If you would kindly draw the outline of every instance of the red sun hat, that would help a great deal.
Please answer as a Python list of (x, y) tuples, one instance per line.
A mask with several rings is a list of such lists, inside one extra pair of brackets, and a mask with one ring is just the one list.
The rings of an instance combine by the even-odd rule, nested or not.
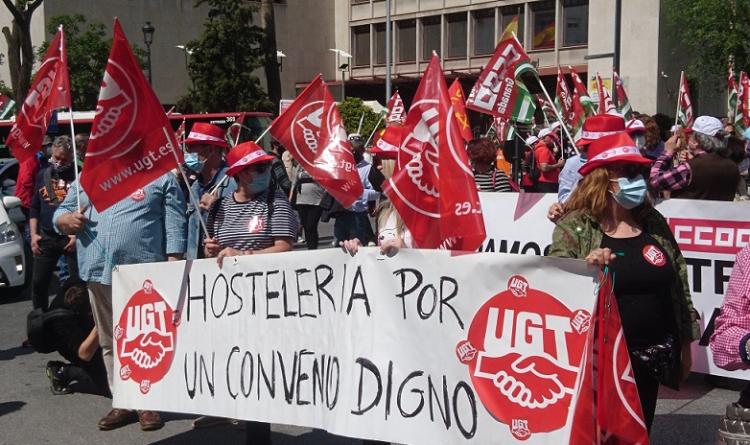
[(229, 167), (226, 172), (227, 175), (234, 176), (242, 170), (251, 165), (260, 163), (273, 161), (275, 157), (267, 153), (258, 145), (254, 142), (250, 141), (238, 145), (231, 149), (227, 155), (227, 163)]
[(184, 143), (187, 145), (196, 144), (205, 144), (217, 146), (223, 148), (230, 148), (224, 137), (224, 130), (220, 127), (209, 123), (199, 122), (195, 122)]
[(580, 137), (576, 142), (576, 146), (581, 147), (589, 144), (602, 137), (626, 131), (624, 118), (609, 114), (593, 115), (585, 120), (582, 128)]
[(585, 176), (593, 170), (600, 167), (606, 167), (618, 163), (625, 163), (645, 165), (650, 165), (652, 161), (642, 156), (639, 149), (629, 135), (623, 132), (602, 137), (590, 143), (588, 150), (588, 159), (578, 170), (580, 174)]

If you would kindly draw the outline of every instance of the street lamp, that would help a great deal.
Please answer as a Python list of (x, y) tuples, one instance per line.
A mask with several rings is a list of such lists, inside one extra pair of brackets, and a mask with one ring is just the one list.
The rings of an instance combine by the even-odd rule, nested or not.
[(155, 31), (155, 27), (151, 23), (150, 21), (146, 21), (142, 28), (144, 39), (144, 43), (147, 49), (147, 62), (148, 76), (149, 84), (152, 84), (152, 76), (151, 53), (151, 46), (153, 42), (153, 36)]
[(346, 51), (334, 48), (330, 48), (329, 51), (336, 53), (336, 62), (337, 70), (342, 72), (342, 90), (341, 101), (345, 100), (345, 74), (349, 67), (349, 63), (341, 63), (340, 58), (351, 59), (352, 55), (347, 52)]
[(287, 58), (286, 54), (279, 50), (276, 51), (277, 62), (279, 69), (280, 72), (283, 71), (283, 58)]
[(190, 75), (189, 68), (189, 56), (193, 55), (193, 50), (184, 45), (176, 45), (175, 47), (183, 51), (185, 55), (185, 66), (186, 72), (191, 79), (191, 82), (193, 86), (193, 88), (195, 88), (194, 81)]

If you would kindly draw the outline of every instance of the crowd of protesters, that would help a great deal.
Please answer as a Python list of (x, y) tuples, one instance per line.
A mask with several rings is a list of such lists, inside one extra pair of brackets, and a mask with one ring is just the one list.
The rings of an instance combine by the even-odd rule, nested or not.
[[(409, 230), (383, 192), (383, 184), (394, 172), (396, 161), (369, 151), (357, 134), (349, 138), (364, 192), (352, 205), (345, 209), (299, 165), (293, 162), (278, 143), (268, 152), (252, 141), (231, 146), (222, 127), (196, 122), (184, 143), (185, 167), (192, 182), (184, 185), (178, 170), (164, 175), (113, 206), (98, 213), (74, 180), (72, 143), (66, 135), (55, 138), (38, 156), (21, 166), (16, 188), (29, 222), (27, 227), (33, 259), (32, 302), (37, 313), (56, 313), (47, 319), (44, 334), (56, 338), (53, 347), (69, 362), (49, 361), (46, 371), (53, 394), (67, 394), (76, 382), (92, 385), (97, 393), (108, 394), (112, 386), (113, 355), (112, 270), (115, 265), (216, 257), (220, 266), (229, 257), (290, 251), (301, 240), (309, 250), (320, 248), (319, 223), (334, 218), (334, 244), (354, 255), (361, 245), (379, 245), (382, 254), (392, 256), (403, 248), (415, 247)], [(550, 255), (581, 259), (619, 274), (614, 286), (647, 426), (652, 425), (659, 384), (677, 387), (691, 369), (690, 345), (699, 335), (687, 280), (685, 261), (665, 219), (652, 205), (660, 199), (675, 198), (731, 201), (747, 199), (748, 133), (739, 134), (716, 118), (701, 115), (690, 128), (662, 129), (659, 116), (638, 115), (631, 121), (607, 114), (588, 117), (573, 144), (557, 126), (524, 135), (520, 156), (508, 156), (508, 145), (483, 136), (467, 143), (467, 153), (479, 192), (556, 192), (559, 201), (549, 209), (548, 218), (556, 223)], [(717, 321), (717, 337), (727, 366), (750, 366), (750, 329), (745, 322), (750, 298), (746, 264), (740, 261), (730, 283), (733, 301), (726, 303), (734, 310)], [(138, 421), (143, 430), (159, 429), (164, 424), (157, 412), (114, 409), (97, 423), (105, 431)], [(49, 283), (56, 269), (63, 284), (51, 307), (48, 303)], [(193, 426), (204, 427), (232, 421), (213, 417), (200, 417)], [(750, 390), (744, 393), (733, 413), (750, 408)], [(259, 437), (270, 438), (269, 424), (252, 425)], [(76, 136), (79, 157), (85, 150), (85, 134)], [(506, 158), (516, 160), (516, 169), (509, 170)], [(651, 257), (637, 253), (653, 248)], [(736, 329), (732, 320), (743, 320)], [(747, 247), (739, 256), (747, 259)]]

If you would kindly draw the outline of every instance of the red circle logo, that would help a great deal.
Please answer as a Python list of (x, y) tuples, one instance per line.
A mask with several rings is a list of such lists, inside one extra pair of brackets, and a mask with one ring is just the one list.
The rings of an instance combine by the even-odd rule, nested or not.
[(660, 267), (664, 266), (666, 263), (666, 258), (664, 253), (657, 247), (651, 244), (644, 246), (642, 251), (643, 257), (647, 262), (655, 266)]
[[(89, 147), (86, 156), (94, 157), (106, 154), (117, 148), (117, 158), (125, 155), (138, 145), (140, 139), (133, 141), (131, 131), (135, 125), (139, 110), (138, 97), (134, 83), (126, 71), (116, 62), (110, 59), (105, 72), (98, 100), (95, 122), (96, 124), (91, 131)], [(132, 140), (126, 140), (129, 136)]]
[(173, 361), (176, 339), (176, 328), (174, 313), (171, 307), (154, 288), (151, 280), (145, 280), (142, 288), (132, 295), (120, 316), (119, 321), (114, 330), (114, 336), (116, 343), (116, 352), (121, 365), (120, 376), (123, 380), (131, 379), (138, 384), (141, 392), (146, 394), (154, 383), (158, 382), (166, 375)]
[(490, 298), (475, 314), (468, 331), (468, 338), (457, 345), (456, 352), (460, 361), (468, 366), (472, 385), (486, 409), (498, 421), (506, 424), (517, 439), (525, 440), (534, 433), (554, 431), (563, 427), (567, 419), (591, 322), (591, 314), (584, 310), (572, 311), (553, 296), (531, 287), (523, 276), (515, 275), (508, 280), (508, 289)]
[(137, 202), (141, 201), (145, 198), (145, 194), (144, 189), (140, 188), (131, 194), (131, 198), (132, 200)]

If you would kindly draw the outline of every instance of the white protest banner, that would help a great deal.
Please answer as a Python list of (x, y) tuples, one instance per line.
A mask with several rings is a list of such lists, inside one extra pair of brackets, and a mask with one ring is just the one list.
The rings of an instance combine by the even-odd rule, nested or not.
[[(750, 380), (750, 371), (726, 371), (714, 365), (709, 345), (710, 335), (713, 331), (713, 321), (722, 303), (736, 253), (750, 241), (750, 202), (729, 202), (673, 199), (661, 202), (656, 207), (667, 219), (686, 260), (693, 304), (699, 314), (702, 337), (699, 342), (693, 344), (693, 371)], [(547, 218), (547, 210), (557, 199), (555, 194), (479, 193), (488, 237), (479, 250), (483, 252), (500, 252), (530, 254), (546, 253), (551, 243), (554, 226)]]
[(586, 368), (598, 272), (579, 261), (516, 255), (467, 254), (453, 257), (447, 251), (403, 250), (391, 258), (381, 257), (376, 249), (364, 248), (353, 258), (337, 249), (227, 258), (221, 270), (214, 259), (121, 266), (113, 272), (113, 298), (115, 363), (114, 406), (201, 414), (321, 428), (336, 434), (416, 445), (512, 443), (554, 444), (569, 443), (582, 369)]

